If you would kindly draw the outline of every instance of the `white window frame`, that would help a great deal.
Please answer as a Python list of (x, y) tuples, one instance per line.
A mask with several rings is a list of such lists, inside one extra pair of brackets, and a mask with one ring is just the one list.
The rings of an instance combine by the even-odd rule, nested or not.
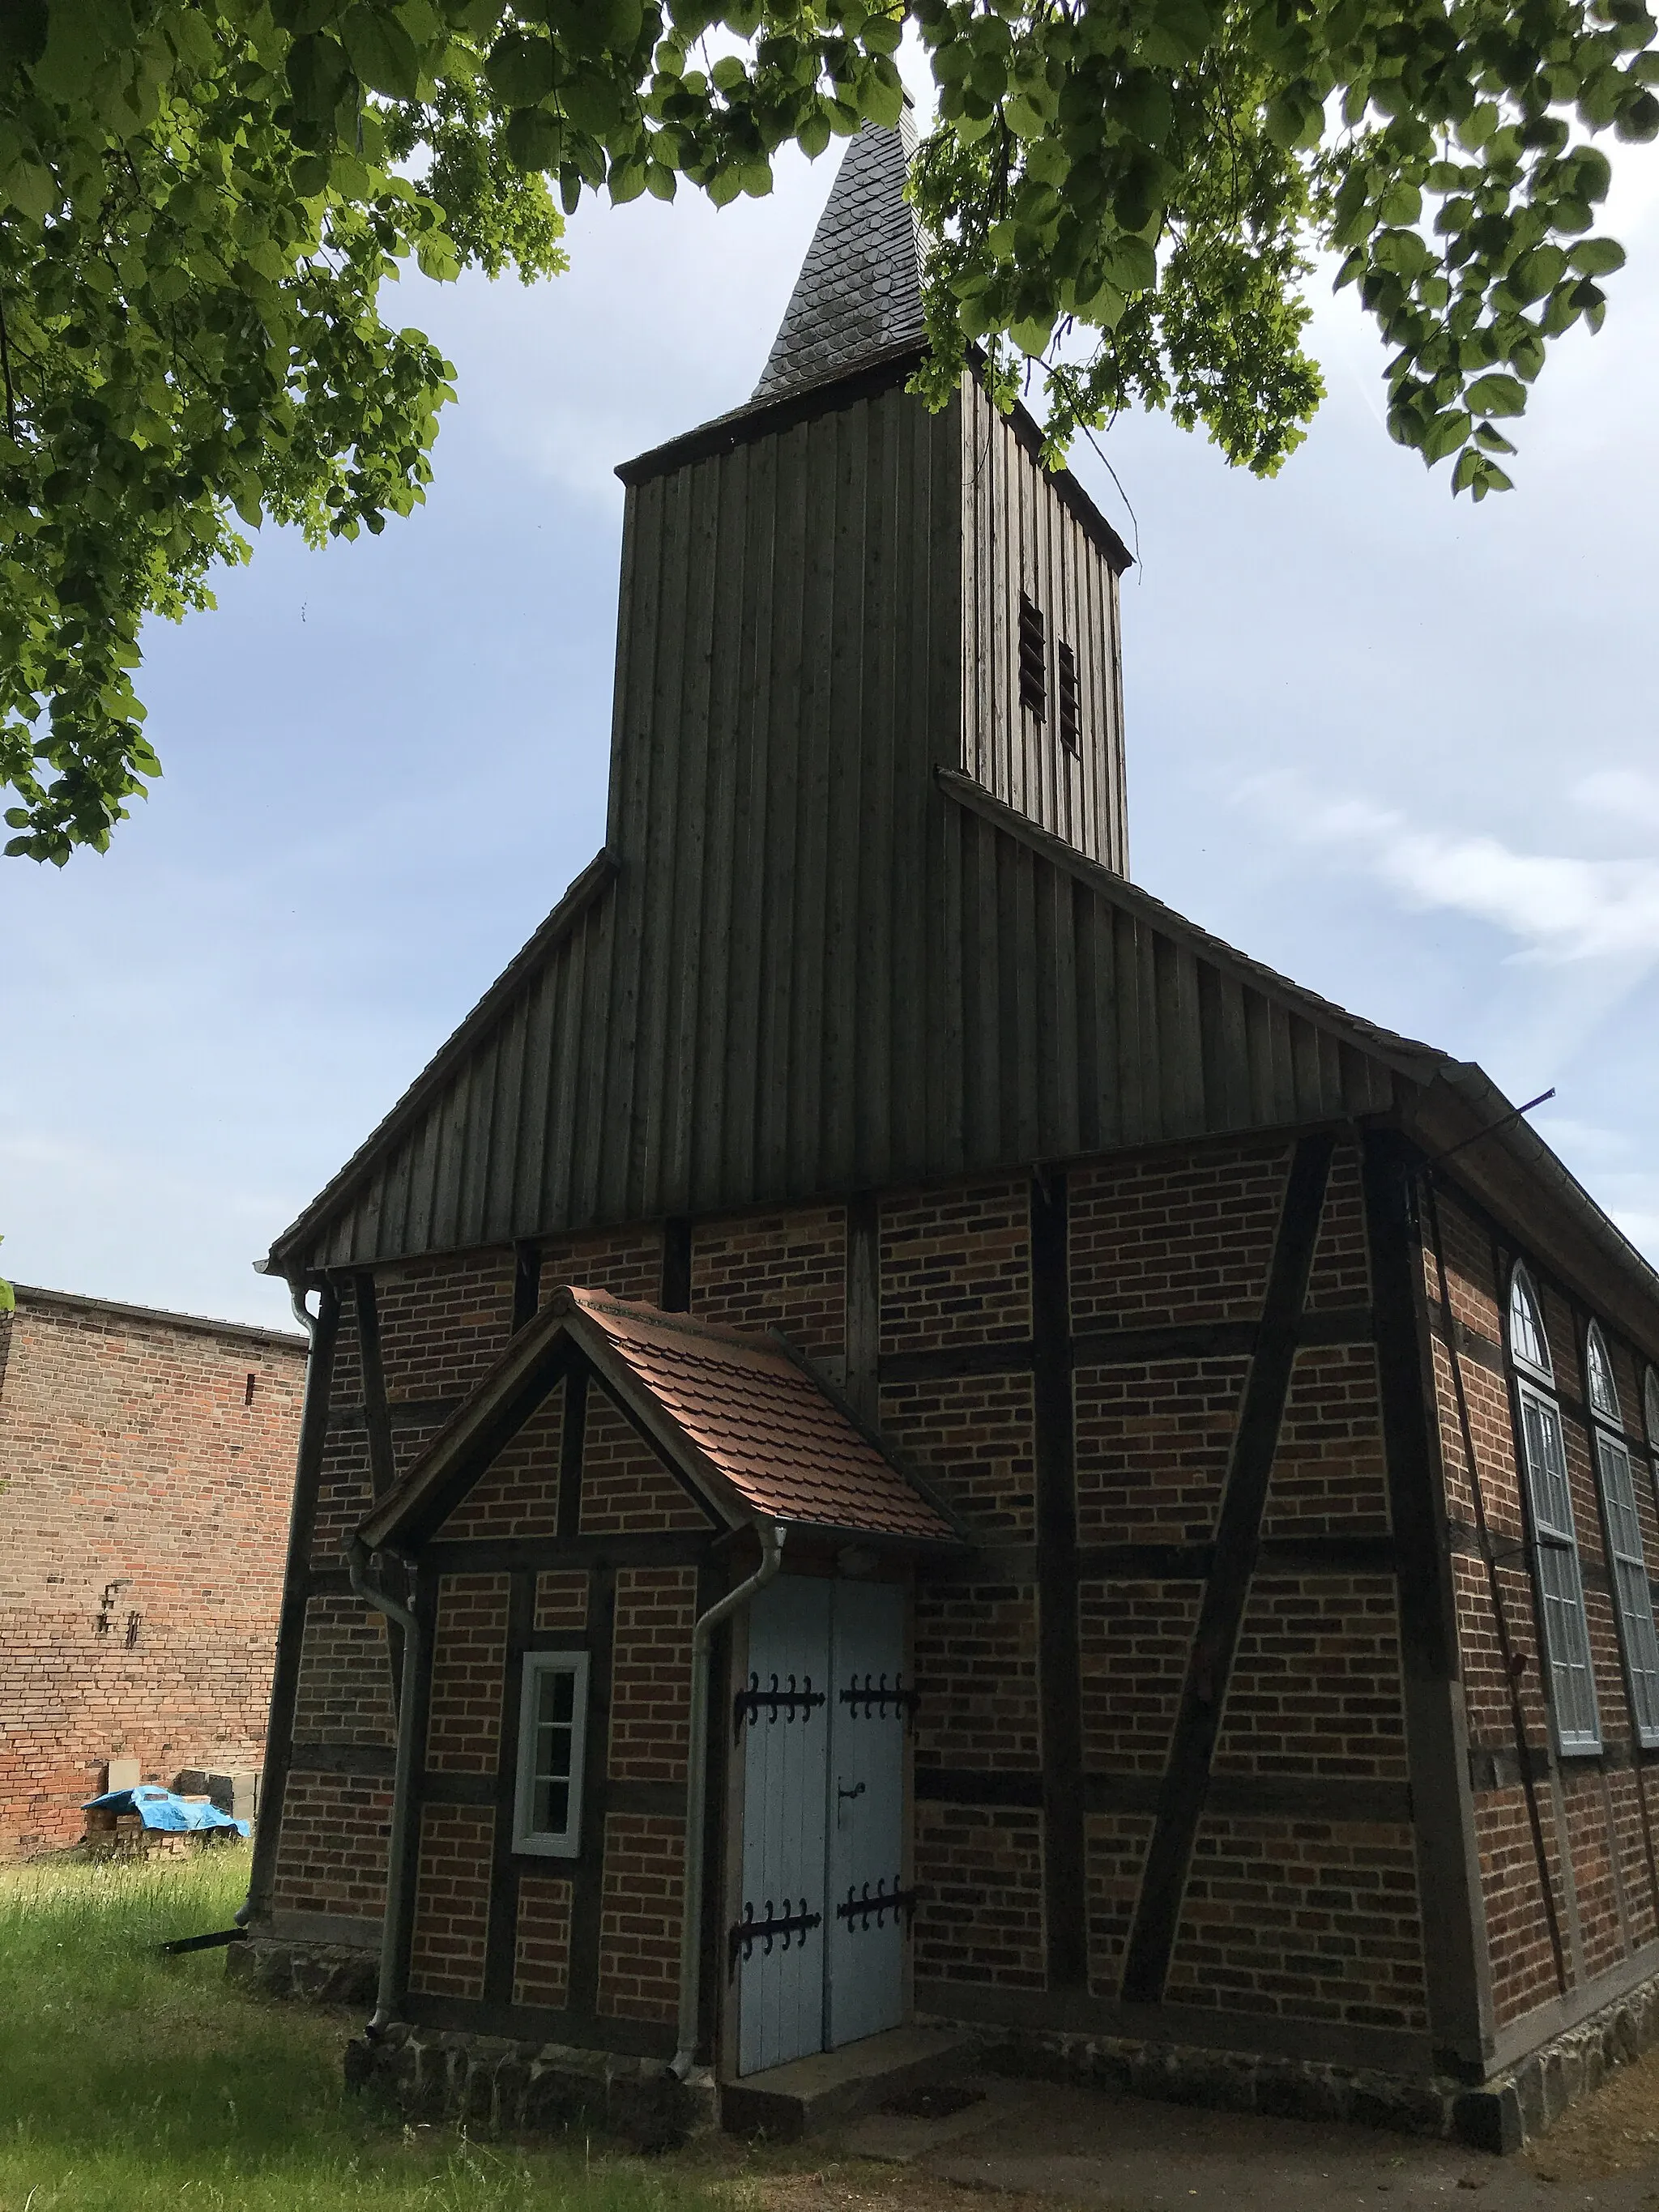
[[(1599, 1323), (1590, 1322), (1585, 1348), (1585, 1392), (1591, 1415), (1591, 1436), (1606, 1543), (1632, 1723), (1644, 1749), (1659, 1748), (1659, 1633), (1656, 1630), (1631, 1463), (1611, 1358)], [(1606, 1387), (1606, 1402), (1601, 1402), (1592, 1380), (1598, 1366)]]
[[(520, 1687), (519, 1738), (514, 1812), (513, 1847), (515, 1852), (545, 1856), (571, 1858), (580, 1854), (590, 1660), (586, 1651), (538, 1651), (524, 1655)], [(536, 1735), (540, 1682), (545, 1676), (566, 1674), (573, 1678), (571, 1750), (566, 1825), (560, 1832), (537, 1831), (531, 1825), (534, 1800)]]
[[(1540, 1303), (1526, 1269), (1516, 1263), (1505, 1312), (1510, 1360), (1515, 1376), (1518, 1453), (1526, 1482), (1541, 1642), (1547, 1663), (1548, 1702), (1559, 1748), (1565, 1754), (1598, 1754), (1602, 1746), (1582, 1574), (1573, 1515), (1564, 1425), (1556, 1398)], [(1540, 1361), (1516, 1349), (1514, 1305), (1517, 1284), (1522, 1285), (1538, 1325)], [(1534, 1449), (1534, 1424), (1542, 1449)], [(1553, 1439), (1556, 1464), (1550, 1464)]]

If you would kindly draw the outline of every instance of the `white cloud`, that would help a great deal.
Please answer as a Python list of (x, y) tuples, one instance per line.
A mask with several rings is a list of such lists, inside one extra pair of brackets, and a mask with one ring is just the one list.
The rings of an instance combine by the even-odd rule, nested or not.
[(1572, 786), (1570, 795), (1576, 804), (1589, 811), (1609, 815), (1627, 825), (1659, 828), (1659, 781), (1632, 769), (1610, 769), (1593, 773)]
[(1521, 957), (1556, 963), (1609, 959), (1634, 960), (1644, 967), (1659, 956), (1659, 859), (1610, 860), (1517, 851), (1488, 834), (1463, 834), (1415, 826), (1401, 813), (1358, 799), (1317, 798), (1299, 778), (1286, 775), (1251, 781), (1240, 793), (1290, 826), (1297, 841), (1358, 853), (1370, 873), (1412, 908), (1456, 911), (1498, 927), (1519, 941)]

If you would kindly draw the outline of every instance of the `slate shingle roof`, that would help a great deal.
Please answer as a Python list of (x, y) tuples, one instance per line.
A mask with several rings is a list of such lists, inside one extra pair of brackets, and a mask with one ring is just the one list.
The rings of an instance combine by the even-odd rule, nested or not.
[(868, 124), (850, 141), (751, 404), (773, 400), (850, 372), (867, 359), (923, 338), (921, 234), (915, 212), (902, 196), (915, 140), (907, 112), (894, 129)]
[(785, 1351), (771, 1340), (591, 1291), (574, 1287), (565, 1293), (573, 1307), (604, 1334), (608, 1346), (672, 1423), (756, 1512), (781, 1521), (868, 1534), (951, 1542), (957, 1532)]

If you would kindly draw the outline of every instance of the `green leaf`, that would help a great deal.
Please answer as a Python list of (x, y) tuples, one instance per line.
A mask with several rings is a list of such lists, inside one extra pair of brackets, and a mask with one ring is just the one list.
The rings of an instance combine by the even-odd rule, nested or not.
[(343, 50), (333, 38), (318, 34), (297, 40), (289, 52), (286, 74), (301, 117), (315, 121), (331, 121), (350, 82), (350, 67)]
[(1582, 275), (1594, 276), (1613, 273), (1624, 266), (1626, 258), (1625, 249), (1615, 240), (1605, 237), (1582, 240), (1572, 246), (1568, 256), (1572, 268)]
[(904, 91), (896, 72), (887, 75), (892, 65), (887, 63), (881, 70), (872, 69), (865, 72), (858, 88), (858, 108), (866, 119), (887, 128), (896, 128), (904, 110)]
[(622, 110), (618, 88), (613, 77), (586, 70), (560, 88), (559, 97), (568, 118), (578, 129), (602, 140), (621, 123)]
[(538, 107), (516, 108), (507, 119), (504, 137), (507, 154), (520, 170), (528, 173), (539, 173), (556, 169), (560, 165), (564, 133), (558, 118)]
[(1544, 297), (1559, 280), (1567, 267), (1567, 256), (1561, 248), (1549, 244), (1520, 256), (1507, 273), (1505, 282), (1512, 295), (1524, 304), (1530, 304)]
[(1150, 289), (1158, 281), (1158, 264), (1154, 249), (1143, 239), (1132, 234), (1121, 232), (1113, 238), (1103, 258), (1103, 273), (1107, 280), (1127, 295)]
[(1515, 377), (1500, 373), (1492, 373), (1478, 378), (1465, 394), (1468, 405), (1474, 413), (1483, 416), (1518, 416), (1525, 410), (1526, 395), (1523, 385)]
[(509, 107), (534, 107), (552, 91), (555, 82), (555, 52), (549, 39), (513, 29), (495, 40), (485, 64), (485, 77), (493, 93)]
[(37, 222), (43, 222), (58, 209), (61, 196), (52, 172), (36, 162), (19, 156), (6, 173), (0, 185), (9, 203)]
[(361, 0), (347, 12), (340, 32), (354, 70), (362, 83), (374, 90), (395, 99), (414, 100), (419, 86), (419, 59), (413, 40), (393, 14)]

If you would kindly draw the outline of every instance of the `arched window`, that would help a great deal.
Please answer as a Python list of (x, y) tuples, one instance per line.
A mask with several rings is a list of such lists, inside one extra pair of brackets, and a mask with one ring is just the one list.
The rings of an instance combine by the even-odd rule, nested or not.
[(1616, 1426), (1621, 1425), (1620, 1410), (1611, 1363), (1599, 1323), (1591, 1322), (1587, 1335), (1586, 1367), (1589, 1399), (1593, 1413)]
[(1659, 1747), (1659, 1648), (1628, 1449), (1623, 1435), (1620, 1404), (1611, 1362), (1600, 1326), (1592, 1321), (1587, 1333), (1585, 1352), (1586, 1389), (1592, 1415), (1593, 1447), (1608, 1556), (1618, 1608), (1621, 1647), (1632, 1715), (1638, 1737), (1644, 1747)]
[(1553, 1371), (1540, 1309), (1533, 1285), (1524, 1268), (1517, 1263), (1512, 1273), (1510, 1302), (1510, 1332), (1511, 1357), (1518, 1365), (1527, 1368), (1546, 1382), (1553, 1382)]
[(1553, 1371), (1537, 1294), (1524, 1268), (1517, 1263), (1512, 1273), (1509, 1306), (1509, 1347), (1514, 1370), (1520, 1437), (1530, 1515), (1532, 1545), (1548, 1670), (1547, 1683), (1559, 1744), (1564, 1753), (1599, 1752), (1601, 1738), (1561, 1417), (1553, 1392)]

